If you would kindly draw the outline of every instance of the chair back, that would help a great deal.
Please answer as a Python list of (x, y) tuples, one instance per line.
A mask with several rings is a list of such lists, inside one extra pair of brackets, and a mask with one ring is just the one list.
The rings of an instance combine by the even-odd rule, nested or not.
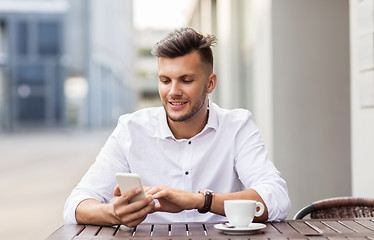
[(303, 208), (295, 215), (294, 219), (301, 219), (310, 214), (310, 219), (317, 219), (340, 218), (353, 218), (374, 217), (374, 199), (368, 198), (342, 197), (335, 198), (331, 198), (318, 201), (314, 202), (310, 205)]
[(311, 218), (315, 219), (328, 218), (351, 218), (374, 217), (374, 199), (363, 198), (343, 197), (334, 198), (318, 201), (313, 203), (315, 208), (313, 212), (311, 212)]

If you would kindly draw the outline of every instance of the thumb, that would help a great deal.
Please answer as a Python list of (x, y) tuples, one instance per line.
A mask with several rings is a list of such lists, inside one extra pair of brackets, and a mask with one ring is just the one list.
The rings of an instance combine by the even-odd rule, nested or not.
[(121, 192), (119, 186), (117, 185), (114, 189), (113, 196), (121, 196)]

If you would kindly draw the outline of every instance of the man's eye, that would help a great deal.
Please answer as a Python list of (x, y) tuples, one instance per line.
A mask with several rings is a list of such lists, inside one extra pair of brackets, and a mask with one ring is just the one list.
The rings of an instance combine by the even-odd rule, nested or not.
[(193, 79), (184, 79), (183, 82), (188, 83), (194, 82), (193, 81)]
[(171, 81), (168, 79), (160, 79), (160, 83), (161, 82), (165, 84), (169, 83)]

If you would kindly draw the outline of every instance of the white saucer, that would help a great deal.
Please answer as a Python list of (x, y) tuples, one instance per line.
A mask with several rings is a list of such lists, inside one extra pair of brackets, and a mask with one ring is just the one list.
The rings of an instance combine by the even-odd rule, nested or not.
[(225, 234), (235, 235), (252, 234), (256, 233), (260, 230), (266, 227), (266, 225), (261, 223), (252, 223), (247, 227), (236, 227), (230, 228), (223, 224), (218, 224), (214, 225), (214, 229), (215, 228), (222, 231)]

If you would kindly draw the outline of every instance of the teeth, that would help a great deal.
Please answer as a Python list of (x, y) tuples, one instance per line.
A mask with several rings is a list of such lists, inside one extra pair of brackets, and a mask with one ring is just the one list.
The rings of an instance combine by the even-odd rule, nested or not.
[(185, 103), (183, 103), (170, 103), (173, 105), (181, 105)]

